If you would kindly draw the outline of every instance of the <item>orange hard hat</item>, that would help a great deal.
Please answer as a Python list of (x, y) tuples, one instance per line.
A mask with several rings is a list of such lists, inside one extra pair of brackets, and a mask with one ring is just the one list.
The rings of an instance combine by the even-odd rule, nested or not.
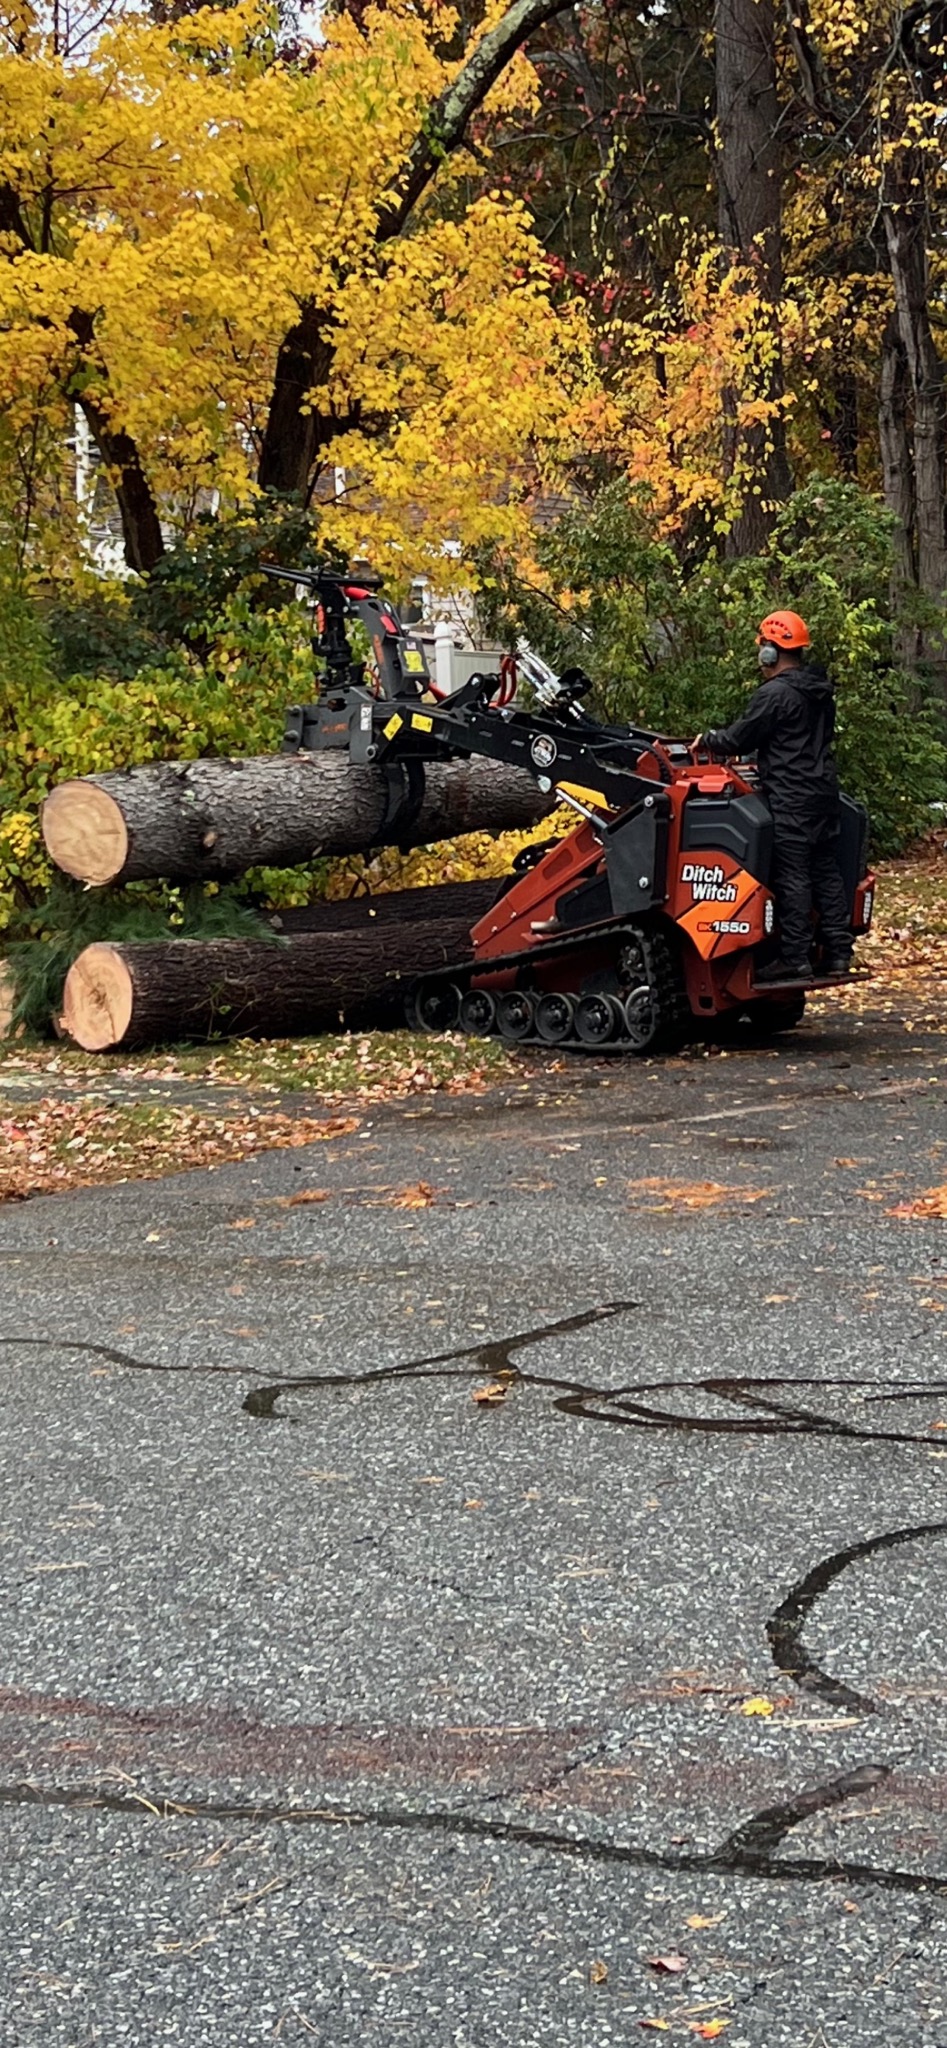
[(757, 637), (757, 644), (768, 642), (787, 650), (806, 648), (811, 644), (809, 629), (803, 619), (794, 611), (784, 610), (769, 614), (761, 623)]

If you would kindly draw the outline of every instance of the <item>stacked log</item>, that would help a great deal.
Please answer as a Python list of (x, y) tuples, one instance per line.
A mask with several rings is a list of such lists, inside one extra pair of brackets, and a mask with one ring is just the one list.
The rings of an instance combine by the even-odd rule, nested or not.
[(16, 988), (14, 975), (9, 963), (0, 961), (0, 1040), (10, 1036), (12, 1030), (13, 1016), (16, 999)]
[(341, 899), (323, 900), (273, 913), (268, 920), (273, 928), (290, 936), (305, 932), (343, 931), (349, 929), (371, 929), (442, 918), (464, 921), (471, 927), (496, 901), (500, 884), (495, 878), (481, 881), (450, 883), (371, 895), (364, 893)]
[[(470, 958), (470, 929), (483, 904), (484, 885), (472, 885), (480, 901), (472, 910), (469, 888), (461, 890), (465, 900), (422, 919), (412, 911), (399, 919), (396, 896), (374, 899), (376, 906), (389, 905), (375, 923), (365, 898), (347, 923), (332, 915), (319, 929), (295, 930), (282, 941), (220, 939), (212, 941), (180, 940), (155, 943), (100, 943), (87, 947), (70, 967), (64, 990), (63, 1017), (66, 1033), (88, 1051), (132, 1049), (156, 1042), (224, 1036), (290, 1036), (402, 1017), (405, 991), (418, 975)], [(354, 911), (353, 904), (312, 905), (314, 912)], [(446, 891), (404, 892), (435, 899)], [(487, 884), (492, 899), (497, 885)]]
[[(173, 881), (224, 879), (257, 866), (296, 866), (321, 855), (341, 855), (387, 844), (422, 845), (473, 831), (522, 830), (539, 821), (552, 806), (528, 772), (482, 758), (426, 765), (424, 796), (413, 819), (391, 822), (391, 789), (381, 768), (352, 766), (345, 751), (178, 763), (159, 762), (64, 782), (50, 793), (42, 813), (45, 845), (59, 869), (89, 886), (118, 885), (159, 877)], [(77, 958), (67, 977), (62, 1008), (65, 1032), (89, 1051), (219, 1035), (283, 1036), (398, 1018), (406, 986), (420, 974), (470, 958), (470, 929), (495, 898), (498, 884), (489, 881), (308, 906), (273, 919), (280, 941), (230, 940), (91, 945)]]
[(394, 843), (404, 847), (427, 844), (469, 832), (523, 829), (542, 819), (555, 799), (542, 795), (529, 772), (484, 758), (427, 764), (424, 799), (411, 825), (385, 826), (390, 794), (384, 772), (377, 766), (352, 766), (345, 751), (229, 759), (147, 763), (121, 771), (72, 779), (54, 788), (43, 806), (42, 832), (51, 859), (65, 873), (91, 886), (120, 885), (141, 879), (224, 879), (256, 866), (294, 867), (321, 855), (341, 855)]

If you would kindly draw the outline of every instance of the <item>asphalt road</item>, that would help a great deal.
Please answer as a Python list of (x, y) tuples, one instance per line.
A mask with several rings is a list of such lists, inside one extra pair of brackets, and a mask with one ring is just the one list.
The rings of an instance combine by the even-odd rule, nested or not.
[[(5, 1481), (0, 1508), (0, 2041), (4, 2048), (240, 2048), (274, 2041), (351, 2048), (593, 2048), (640, 2039), (644, 2020), (682, 2041), (717, 2037), (729, 2048), (947, 2048), (947, 1362), (947, 1225), (888, 1213), (947, 1175), (947, 1038), (870, 1015), (727, 1059), (566, 1067), (504, 1094), (372, 1112), (336, 1141), (165, 1181), (33, 1201), (0, 1212), (0, 1343)], [(714, 1207), (683, 1207), (668, 1181), (726, 1188)]]

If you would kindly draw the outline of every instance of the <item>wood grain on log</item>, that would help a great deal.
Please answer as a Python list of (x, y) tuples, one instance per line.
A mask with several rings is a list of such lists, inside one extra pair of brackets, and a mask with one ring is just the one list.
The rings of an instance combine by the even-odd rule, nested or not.
[(317, 857), (365, 851), (383, 844), (423, 845), (475, 830), (524, 829), (542, 818), (552, 806), (527, 771), (482, 758), (427, 765), (424, 800), (412, 826), (385, 830), (387, 786), (380, 767), (353, 767), (344, 752), (149, 763), (121, 771), (70, 780), (53, 789), (42, 810), (43, 837), (54, 864), (76, 879), (98, 886), (160, 877), (175, 881), (233, 876), (258, 865), (290, 867)]
[(282, 942), (223, 940), (89, 945), (77, 958), (66, 977), (63, 1010), (66, 1031), (80, 1046), (93, 1051), (210, 1036), (290, 1036), (356, 1024), (399, 1000), (416, 975), (470, 957), (470, 917), (465, 915), (385, 924), (383, 934), (370, 925), (297, 935)]

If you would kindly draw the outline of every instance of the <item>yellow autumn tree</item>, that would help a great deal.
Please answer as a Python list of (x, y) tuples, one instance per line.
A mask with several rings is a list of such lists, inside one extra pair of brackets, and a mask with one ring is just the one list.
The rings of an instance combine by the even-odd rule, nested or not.
[[(451, 53), (457, 17), (435, 0), (331, 17), (323, 46), (291, 58), (280, 55), (273, 12), (258, 0), (162, 23), (121, 15), (78, 57), (60, 52), (41, 9), (9, 20), (0, 65), (0, 383), (8, 496), (16, 497), (21, 526), (52, 503), (72, 406), (82, 407), (117, 489), (131, 561), (147, 569), (161, 549), (158, 515), (185, 522), (199, 503), (245, 506), (262, 484), (287, 486), (271, 441), (295, 374), (296, 439), (313, 443), (303, 473), (289, 477), (304, 496), (330, 466), (345, 464), (347, 489), (321, 513), (326, 538), (406, 565), (445, 543), (512, 535), (522, 486), (555, 443), (576, 379), (587, 374), (583, 329), (576, 309), (552, 310), (544, 262), (524, 205), (494, 189), (467, 197), (466, 161), (451, 107), (472, 63)], [(520, 0), (517, 6), (482, 22), (473, 62), (486, 53), (470, 104), (531, 105), (537, 85), (526, 60), (510, 61), (510, 18), (552, 12), (557, 0)], [(297, 338), (309, 320), (317, 337), (308, 354)], [(436, 201), (417, 205), (436, 180)]]

